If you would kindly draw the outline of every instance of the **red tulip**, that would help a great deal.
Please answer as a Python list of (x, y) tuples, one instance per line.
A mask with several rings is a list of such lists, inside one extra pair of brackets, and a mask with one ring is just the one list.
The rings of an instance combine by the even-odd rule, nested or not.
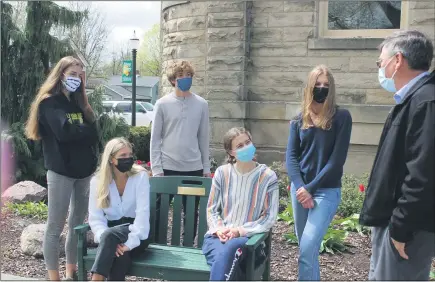
[(211, 173), (211, 178), (214, 178), (214, 173)]
[(291, 188), (289, 184), (287, 187), (288, 192), (289, 191), (290, 191)]
[(359, 187), (360, 192), (364, 192), (365, 190), (365, 188), (363, 184), (360, 184)]
[(151, 162), (148, 162), (147, 165), (149, 167), (151, 167)]
[(143, 162), (140, 160), (138, 160), (137, 159), (136, 164), (141, 165)]

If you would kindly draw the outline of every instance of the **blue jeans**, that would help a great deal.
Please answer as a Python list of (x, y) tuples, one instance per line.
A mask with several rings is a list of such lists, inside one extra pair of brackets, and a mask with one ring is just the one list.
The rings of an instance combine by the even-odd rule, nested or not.
[(248, 241), (248, 237), (242, 237), (234, 238), (230, 240), (225, 243), (220, 242), (219, 238), (214, 236), (207, 235), (205, 238), (202, 249), (204, 255), (205, 255), (208, 265), (211, 266), (210, 277), (210, 281), (225, 281), (226, 279), (225, 274), (229, 273), (230, 269), (232, 265), (236, 250), (244, 245)]
[(292, 182), (291, 187), (291, 195), (294, 219), (295, 221), (295, 232), (298, 239), (299, 247), (298, 270), (298, 280), (320, 280), (319, 255), (320, 246), (323, 238), (336, 212), (341, 200), (341, 188), (320, 188), (312, 196), (314, 200), (314, 208), (310, 209), (305, 209), (296, 199), (296, 188)]

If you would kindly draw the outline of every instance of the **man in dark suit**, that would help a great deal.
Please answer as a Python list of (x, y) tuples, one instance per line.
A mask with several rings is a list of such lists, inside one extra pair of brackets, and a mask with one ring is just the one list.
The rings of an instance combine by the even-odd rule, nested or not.
[(434, 51), (432, 41), (419, 31), (399, 31), (386, 38), (380, 46), (381, 53), (377, 64), (379, 68), (379, 81), (382, 87), (393, 94), (396, 104), (391, 110), (385, 123), (366, 192), (366, 196), (360, 216), (361, 224), (372, 227), (372, 255), (370, 263), (369, 280), (428, 280), (432, 261), (435, 251), (435, 208), (435, 149), (435, 72), (429, 73)]

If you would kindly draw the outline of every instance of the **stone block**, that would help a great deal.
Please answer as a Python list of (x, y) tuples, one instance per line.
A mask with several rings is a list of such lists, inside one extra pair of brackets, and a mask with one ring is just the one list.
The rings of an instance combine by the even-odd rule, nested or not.
[(188, 31), (178, 32), (166, 34), (163, 38), (163, 46), (167, 46), (185, 44), (194, 44), (205, 43), (205, 31), (203, 30), (195, 30), (191, 31)]
[(205, 98), (206, 94), (205, 96), (205, 86), (199, 85), (192, 85), (191, 89), (190, 89), (192, 93), (194, 93), (204, 98)]
[(315, 1), (305, 1), (295, 2), (294, 0), (292, 1), (284, 1), (284, 12), (314, 12), (315, 10)]
[(365, 90), (355, 89), (348, 89), (338, 88), (340, 89), (336, 89), (336, 102), (339, 104), (361, 104), (365, 103), (366, 99), (366, 92)]
[(162, 86), (165, 87), (172, 87), (172, 86), (168, 79), (166, 74), (163, 74), (161, 80)]
[(375, 62), (378, 57), (379, 57), (380, 53), (378, 50), (308, 50), (308, 57), (349, 57), (353, 58), (354, 57), (364, 57), (366, 58), (365, 59), (369, 60), (371, 59), (365, 57), (371, 57), (372, 57)]
[(289, 12), (285, 13), (273, 13), (269, 15), (268, 27), (288, 27), (303, 26), (307, 26), (312, 27), (314, 24), (314, 13), (312, 12), (299, 12), (291, 13), (293, 12)]
[(332, 58), (299, 57), (254, 57), (251, 59), (252, 69), (254, 71), (281, 71), (285, 72), (290, 71), (303, 71), (307, 72), (311, 71), (314, 67), (318, 65), (323, 64), (327, 65), (332, 71), (347, 71), (349, 68), (349, 58), (342, 58), (338, 57)]
[[(244, 123), (243, 119), (223, 119), (211, 118), (210, 125), (211, 138), (212, 142), (210, 143), (219, 144), (223, 144), (223, 137), (228, 130), (234, 127), (243, 127)], [(220, 146), (223, 150), (223, 145)]]
[(283, 31), (283, 41), (296, 42), (300, 41), (307, 42), (308, 38), (313, 36), (314, 28), (315, 27), (310, 26), (308, 27), (299, 27), (285, 28)]
[[(205, 62), (204, 58), (191, 58), (186, 61), (189, 61), (193, 67), (195, 71), (204, 71), (205, 69)], [(175, 62), (180, 62), (184, 60), (182, 59), (177, 59), (173, 60), (168, 60), (163, 62), (162, 65), (162, 69), (165, 73), (166, 68), (170, 63)]]
[[(415, 29), (423, 33), (435, 43), (435, 29), (433, 25), (414, 25), (413, 24), (412, 29)], [(434, 12), (435, 14), (435, 11)]]
[(206, 15), (207, 11), (207, 2), (198, 2), (194, 1), (196, 2), (191, 2), (175, 6), (169, 8), (163, 12), (163, 18), (167, 20), (169, 20), (177, 18), (183, 18), (187, 16), (188, 15), (192, 17), (193, 16), (197, 16)]
[(287, 144), (289, 131), (289, 125), (288, 121), (280, 120), (247, 120), (248, 129), (249, 128), (253, 138), (254, 143), (257, 147), (276, 148), (285, 148)]
[(247, 114), (246, 118), (252, 119), (269, 120), (281, 120), (285, 119), (286, 111), (286, 107), (285, 103), (273, 102), (255, 102), (251, 101), (247, 103), (246, 107), (247, 109)]
[(361, 57), (351, 57), (350, 60), (350, 71), (353, 72), (357, 73), (361, 72), (374, 73), (378, 73), (378, 68), (376, 64), (376, 62), (377, 58), (369, 59), (371, 58)]
[(205, 98), (208, 100), (232, 100), (234, 101), (241, 100), (243, 88), (243, 86), (221, 86), (217, 85), (219, 86), (207, 86), (207, 93)]
[(434, 9), (411, 9), (409, 15), (409, 24), (411, 27), (415, 25), (428, 25), (435, 26), (435, 13)]
[(207, 52), (208, 56), (243, 56), (245, 52), (244, 47), (244, 42), (214, 42), (212, 43), (208, 43), (207, 46)]
[(286, 106), (286, 111), (285, 120), (289, 121), (291, 120), (298, 115), (301, 111), (301, 102), (291, 102), (285, 104)]
[(253, 3), (253, 11), (256, 13), (262, 13), (279, 12), (283, 12), (284, 10), (284, 1), (252, 1)]
[(353, 123), (370, 124), (379, 124), (383, 125), (390, 110), (392, 106), (370, 105), (342, 105), (342, 109), (343, 108), (347, 109), (350, 113), (352, 117)]
[(366, 103), (369, 104), (390, 105), (394, 105), (395, 103), (392, 93), (386, 91), (379, 86), (379, 88), (375, 89), (368, 89), (366, 93)]
[(243, 11), (244, 9), (244, 1), (207, 1), (208, 11), (210, 13), (222, 13), (226, 12)]
[(199, 71), (195, 72), (195, 74), (193, 78), (192, 85), (193, 86), (204, 86), (204, 82), (205, 74), (207, 72), (197, 72)]
[(278, 85), (282, 86), (297, 87), (303, 87), (305, 83), (307, 76), (306, 72), (248, 72), (248, 78), (247, 85), (252, 86)]
[(210, 116), (210, 118), (222, 118), (237, 119), (241, 119), (245, 118), (246, 109), (246, 105), (245, 102), (241, 101), (226, 101), (223, 103), (220, 101), (215, 101), (212, 100), (208, 101)]
[(362, 176), (366, 173), (370, 173), (377, 150), (377, 146), (373, 145), (359, 145), (355, 144), (355, 145), (351, 144), (349, 148), (346, 162), (344, 166), (344, 172), (348, 174), (353, 174), (358, 176)]
[(185, 18), (181, 18), (177, 20), (177, 31), (197, 30), (202, 30), (205, 28), (206, 24), (206, 16), (201, 16), (191, 17), (192, 16)]
[(162, 87), (161, 88), (159, 97), (162, 97), (174, 91), (173, 88), (174, 87), (164, 86)]
[(164, 33), (172, 33), (177, 31), (177, 24), (178, 20), (177, 19), (173, 19), (163, 23), (162, 25), (162, 29)]
[(416, 0), (414, 1), (409, 1), (410, 3), (410, 9), (435, 9), (435, 1), (427, 0)]
[(244, 12), (227, 12), (225, 13), (209, 13), (208, 16), (208, 27), (233, 27), (244, 26)]
[(376, 124), (360, 123), (356, 123), (354, 122), (352, 126), (351, 141), (350, 139), (351, 144), (368, 145), (378, 145), (382, 131), (383, 127), (383, 124)]
[(239, 86), (242, 84), (243, 76), (244, 72), (230, 71), (225, 72), (223, 71), (214, 71), (212, 72), (210, 71), (206, 73), (207, 77), (207, 85), (216, 85), (235, 86)]
[(307, 54), (306, 42), (285, 42), (283, 43), (251, 43), (251, 57), (287, 57), (291, 56), (300, 57), (308, 55)]
[(208, 57), (207, 60), (207, 70), (210, 71), (234, 71), (234, 70), (238, 71), (242, 71), (244, 67), (244, 57), (242, 56), (227, 56), (223, 57)]
[(268, 14), (256, 13), (257, 14), (252, 14), (252, 19), (251, 26), (254, 27), (261, 27), (266, 28), (268, 25), (268, 18), (269, 18)]
[(276, 86), (270, 85), (272, 86), (248, 86), (248, 100), (251, 101), (301, 101), (301, 96), (303, 89), (299, 87), (286, 87)]
[(207, 31), (207, 38), (208, 42), (214, 42), (235, 41), (241, 41), (245, 40), (245, 29), (242, 25), (242, 27), (218, 28), (208, 28)]
[(163, 60), (177, 59), (182, 58), (190, 58), (201, 57), (205, 56), (205, 49), (206, 45), (204, 44), (187, 44), (183, 45), (173, 46), (164, 47), (163, 50), (162, 54)]
[(334, 75), (337, 88), (364, 89), (377, 89), (379, 86), (378, 77), (377, 73), (360, 73), (356, 75), (355, 73), (335, 73)]
[(259, 28), (253, 27), (251, 30), (251, 42), (255, 43), (258, 42), (264, 43), (269, 42), (278, 42), (283, 40), (283, 35), (284, 33), (282, 28)]

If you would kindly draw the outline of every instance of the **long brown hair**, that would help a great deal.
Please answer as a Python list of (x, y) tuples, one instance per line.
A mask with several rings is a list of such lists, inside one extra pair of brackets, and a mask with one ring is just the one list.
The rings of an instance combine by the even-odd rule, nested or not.
[(320, 121), (317, 126), (325, 130), (329, 130), (331, 127), (333, 117), (336, 111), (335, 85), (335, 81), (331, 72), (327, 66), (323, 65), (319, 65), (314, 68), (309, 74), (307, 83), (303, 94), (301, 111), (302, 125), (302, 129), (308, 129), (313, 123), (310, 116), (310, 108), (313, 101), (313, 90), (315, 86), (319, 76), (323, 74), (327, 76), (329, 85), (328, 95), (323, 105), (322, 109), (320, 113)]
[(39, 106), (42, 101), (48, 97), (55, 95), (61, 92), (63, 86), (61, 82), (63, 74), (68, 68), (75, 65), (83, 67), (82, 63), (77, 59), (71, 56), (67, 56), (62, 58), (56, 65), (52, 70), (45, 81), (40, 88), (36, 96), (31, 105), (29, 112), (29, 116), (27, 122), (26, 121), (25, 133), (27, 137), (32, 140), (40, 140), (38, 117)]
[(227, 163), (232, 164), (236, 163), (236, 158), (229, 153), (233, 150), (232, 145), (232, 141), (238, 136), (243, 135), (241, 134), (246, 134), (251, 141), (252, 141), (252, 137), (250, 132), (244, 128), (242, 127), (233, 127), (235, 128), (231, 128), (229, 131), (228, 130), (224, 136), (224, 148), (227, 154), (226, 161)]

